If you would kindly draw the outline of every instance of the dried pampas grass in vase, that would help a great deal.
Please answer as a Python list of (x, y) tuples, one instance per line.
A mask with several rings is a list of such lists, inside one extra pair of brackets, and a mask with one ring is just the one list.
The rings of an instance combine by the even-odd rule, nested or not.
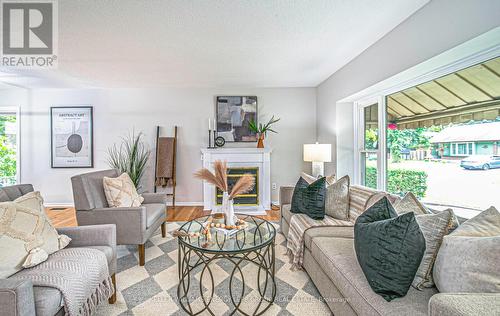
[(230, 193), (227, 193), (229, 189), (227, 179), (227, 162), (218, 160), (214, 164), (214, 173), (205, 168), (201, 169), (194, 174), (196, 177), (216, 186), (218, 188), (223, 192), (222, 207), (221, 209), (225, 216), (226, 225), (234, 226), (237, 219), (234, 214), (234, 205), (233, 199), (238, 195), (243, 194), (253, 189), (255, 182), (254, 176), (250, 174), (244, 174), (233, 186)]

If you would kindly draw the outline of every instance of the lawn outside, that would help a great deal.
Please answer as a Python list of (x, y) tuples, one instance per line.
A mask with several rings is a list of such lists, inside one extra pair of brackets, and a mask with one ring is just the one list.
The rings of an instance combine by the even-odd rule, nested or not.
[(460, 161), (417, 161), (405, 160), (399, 163), (388, 163), (388, 170), (399, 169), (424, 171), (428, 174), (427, 183), (428, 187), (423, 202), (459, 206), (483, 210), (493, 205), (497, 208), (500, 208), (500, 169), (491, 169), (486, 171), (480, 170), (466, 170), (460, 167)]

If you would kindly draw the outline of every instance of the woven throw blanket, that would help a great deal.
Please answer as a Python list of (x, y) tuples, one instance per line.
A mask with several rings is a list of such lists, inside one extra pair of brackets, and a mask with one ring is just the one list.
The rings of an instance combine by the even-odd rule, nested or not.
[(286, 254), (289, 258), (292, 270), (301, 270), (302, 268), (304, 249), (304, 242), (305, 234), (307, 230), (314, 227), (339, 226), (353, 226), (354, 222), (335, 219), (329, 216), (325, 216), (325, 218), (321, 220), (315, 220), (304, 214), (294, 214), (289, 224), (289, 232), (287, 238), (287, 250)]
[(34, 267), (20, 271), (11, 277), (18, 279), (31, 280), (34, 286), (43, 286), (55, 288), (61, 292), (63, 297), (65, 313), (70, 316), (77, 315), (89, 316), (95, 312), (97, 307), (101, 302), (106, 300), (112, 295), (114, 291), (111, 279), (109, 275), (107, 261), (104, 253), (96, 249), (84, 248), (66, 248), (58, 251), (50, 256), (48, 260)]
[(174, 146), (175, 138), (171, 137), (159, 137), (157, 146), (158, 146), (157, 150), (156, 167), (157, 169), (156, 174), (155, 185), (165, 187), (171, 185), (172, 185), (173, 177), (174, 151)]

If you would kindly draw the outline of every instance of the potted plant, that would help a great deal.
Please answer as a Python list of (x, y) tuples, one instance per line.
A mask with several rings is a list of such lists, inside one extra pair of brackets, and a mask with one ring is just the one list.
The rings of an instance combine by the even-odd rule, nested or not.
[[(251, 190), (255, 184), (255, 178), (250, 174), (244, 174), (233, 186), (229, 193), (229, 188), (227, 180), (227, 163), (219, 160), (214, 162), (214, 167), (215, 173), (213, 173), (209, 170), (205, 168), (201, 169), (194, 174), (196, 177), (216, 186), (218, 188), (223, 192), (222, 211), (225, 217), (225, 224), (230, 226), (235, 225), (236, 220), (234, 213), (234, 202), (233, 200), (237, 195), (245, 193)], [(215, 213), (213, 218), (217, 217)]]
[(127, 172), (138, 191), (141, 187), (140, 182), (145, 170), (150, 155), (150, 151), (142, 139), (144, 135), (142, 132), (138, 134), (133, 133), (125, 137), (121, 137), (121, 143), (118, 147), (116, 143), (107, 150), (108, 160), (108, 164), (111, 168), (118, 169), (122, 174)]
[(263, 144), (264, 139), (267, 135), (267, 131), (268, 132), (278, 133), (270, 127), (281, 119), (279, 118), (274, 119), (274, 114), (269, 121), (267, 123), (263, 124), (261, 123), (257, 126), (256, 122), (254, 121), (253, 120), (249, 122), (249, 126), (250, 130), (254, 132), (258, 135), (258, 139), (257, 148), (264, 148), (264, 142)]

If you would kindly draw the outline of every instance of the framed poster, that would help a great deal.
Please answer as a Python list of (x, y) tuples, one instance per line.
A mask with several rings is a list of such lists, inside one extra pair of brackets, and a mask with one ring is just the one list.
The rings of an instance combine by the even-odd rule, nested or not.
[(226, 142), (257, 142), (257, 135), (249, 129), (249, 124), (252, 120), (257, 122), (257, 96), (217, 96), (216, 101), (216, 125), (217, 134), (225, 139)]
[(93, 106), (72, 106), (70, 107), (51, 107), (50, 111), (51, 123), (51, 168), (93, 168)]

